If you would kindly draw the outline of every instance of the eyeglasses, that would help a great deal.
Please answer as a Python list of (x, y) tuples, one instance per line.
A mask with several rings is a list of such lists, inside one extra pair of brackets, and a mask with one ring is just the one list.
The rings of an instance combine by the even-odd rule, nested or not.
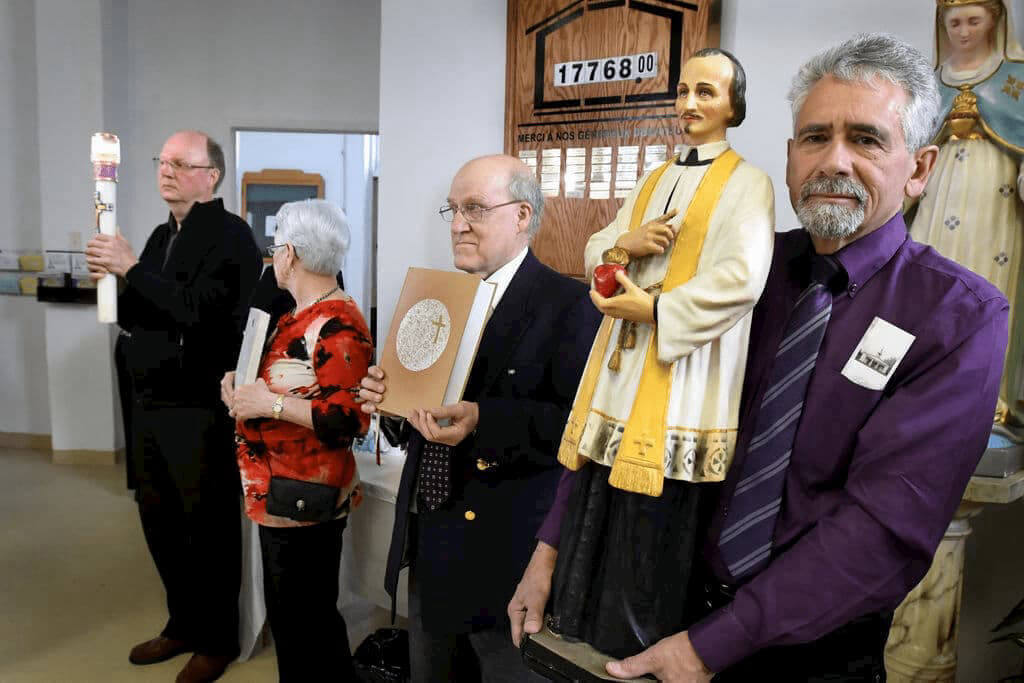
[(216, 167), (209, 165), (198, 165), (189, 163), (179, 159), (166, 160), (158, 157), (151, 158), (155, 169), (160, 170), (164, 164), (168, 165), (173, 172), (190, 171), (196, 169), (212, 169)]
[(265, 248), (265, 252), (267, 256), (272, 257), (274, 256), (275, 251), (284, 247), (288, 244), (286, 243), (282, 244), (274, 244), (270, 245)]
[(482, 220), (485, 213), (504, 206), (523, 202), (525, 200), (512, 200), (507, 202), (487, 207), (471, 203), (461, 207), (451, 204), (447, 204), (441, 207), (438, 212), (445, 221), (451, 223), (454, 219), (456, 213), (461, 213), (464, 219), (468, 222), (476, 222)]

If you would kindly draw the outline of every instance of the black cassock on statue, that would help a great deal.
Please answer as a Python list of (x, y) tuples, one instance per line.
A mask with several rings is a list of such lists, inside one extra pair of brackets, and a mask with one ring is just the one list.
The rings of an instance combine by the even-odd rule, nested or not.
[(682, 631), (709, 611), (703, 600), (703, 572), (697, 569), (697, 557), (719, 489), (719, 484), (695, 483), (665, 479), (663, 493), (658, 497), (623, 491), (608, 485), (610, 468), (589, 461), (577, 474), (563, 523), (553, 583), (548, 626), (561, 636), (584, 641), (603, 653), (618, 658), (633, 656), (665, 637)]

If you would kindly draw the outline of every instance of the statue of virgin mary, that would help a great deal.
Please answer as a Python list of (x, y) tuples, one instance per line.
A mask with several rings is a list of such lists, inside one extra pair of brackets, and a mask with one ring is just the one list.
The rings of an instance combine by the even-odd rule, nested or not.
[(1021, 165), (1024, 144), (1024, 53), (1015, 35), (1011, 3), (1004, 0), (937, 0), (935, 23), (936, 51), (936, 74), (942, 98), (944, 119), (940, 122), (934, 143), (940, 146), (938, 159), (910, 229), (915, 239), (930, 245), (947, 257), (961, 263), (998, 286), (1010, 302), (1010, 339), (996, 416), (996, 431), (1019, 442), (1024, 438), (1024, 279), (1021, 272), (1024, 252), (1024, 205), (1021, 198), (1024, 182)]

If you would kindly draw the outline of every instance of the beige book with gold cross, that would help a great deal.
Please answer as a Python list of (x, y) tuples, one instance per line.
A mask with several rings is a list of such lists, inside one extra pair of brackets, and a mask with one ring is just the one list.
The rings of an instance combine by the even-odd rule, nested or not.
[(418, 268), (409, 268), (378, 363), (385, 373), (387, 392), (378, 407), (383, 413), (407, 417), (416, 408), (429, 409), (458, 402), (462, 396), (488, 316), (495, 287), (473, 274)]

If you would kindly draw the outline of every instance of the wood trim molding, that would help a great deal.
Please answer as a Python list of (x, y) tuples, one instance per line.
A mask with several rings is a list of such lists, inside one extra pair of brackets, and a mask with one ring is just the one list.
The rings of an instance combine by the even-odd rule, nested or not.
[(125, 449), (109, 450), (70, 449), (66, 450), (52, 450), (52, 463), (60, 465), (114, 465), (123, 460)]
[(52, 447), (52, 438), (50, 434), (43, 434), (12, 432), (0, 432), (0, 448), (7, 449), (23, 449), (32, 450), (51, 451)]

